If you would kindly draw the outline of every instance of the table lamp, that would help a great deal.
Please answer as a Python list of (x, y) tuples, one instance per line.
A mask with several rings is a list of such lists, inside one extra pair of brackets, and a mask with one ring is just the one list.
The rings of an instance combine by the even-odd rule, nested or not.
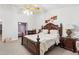
[(72, 25), (68, 25), (66, 29), (67, 29), (66, 34), (67, 32), (67, 37), (70, 38), (71, 38), (72, 31), (73, 27)]

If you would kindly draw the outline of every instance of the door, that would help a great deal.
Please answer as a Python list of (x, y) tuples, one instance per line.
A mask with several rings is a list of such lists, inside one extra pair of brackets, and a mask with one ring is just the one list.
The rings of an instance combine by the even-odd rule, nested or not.
[(27, 23), (19, 22), (18, 25), (18, 36), (22, 36), (22, 32), (25, 36), (27, 33)]
[(2, 24), (0, 24), (0, 40), (2, 40)]

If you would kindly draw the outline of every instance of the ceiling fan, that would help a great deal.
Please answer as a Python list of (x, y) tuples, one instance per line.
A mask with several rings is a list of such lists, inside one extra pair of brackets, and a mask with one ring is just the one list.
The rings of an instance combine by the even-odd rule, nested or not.
[(28, 5), (24, 5), (23, 10), (24, 8), (24, 13), (32, 14), (36, 14), (36, 13), (40, 12), (41, 8), (40, 9), (39, 5), (35, 4), (26, 4)]

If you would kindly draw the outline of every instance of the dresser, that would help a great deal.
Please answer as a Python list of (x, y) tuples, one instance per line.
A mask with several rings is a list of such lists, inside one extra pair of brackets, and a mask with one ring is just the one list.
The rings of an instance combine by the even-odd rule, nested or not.
[(77, 39), (76, 38), (72, 38), (62, 37), (60, 40), (60, 47), (64, 48), (71, 51), (76, 52), (76, 43)]
[(32, 34), (36, 34), (36, 30), (28, 30), (28, 35)]

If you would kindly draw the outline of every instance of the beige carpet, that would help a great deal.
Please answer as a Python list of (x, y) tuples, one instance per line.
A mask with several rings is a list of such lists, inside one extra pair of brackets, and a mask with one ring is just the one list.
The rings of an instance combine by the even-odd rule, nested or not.
[[(25, 47), (21, 45), (21, 39), (19, 39), (19, 40), (11, 42), (4, 43), (0, 41), (0, 55), (31, 55), (31, 54), (28, 50), (24, 48)], [(77, 55), (77, 53), (74, 53), (65, 49), (58, 47), (54, 47), (56, 48), (52, 49), (53, 50), (49, 52), (45, 55)]]
[(2, 39), (2, 35), (0, 33), (0, 42)]
[(47, 55), (77, 55), (79, 53), (73, 53), (73, 52), (59, 47), (55, 47), (55, 48), (51, 50), (53, 51), (48, 52)]

